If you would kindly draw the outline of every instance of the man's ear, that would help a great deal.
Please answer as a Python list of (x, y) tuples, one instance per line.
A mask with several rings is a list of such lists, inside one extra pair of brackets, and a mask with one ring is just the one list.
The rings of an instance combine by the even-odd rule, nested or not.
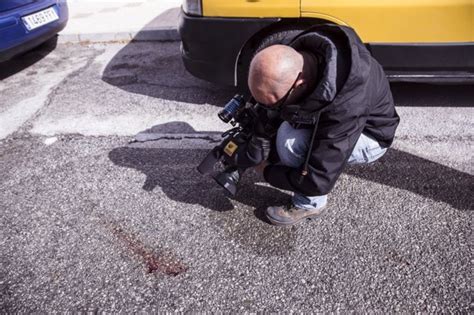
[(307, 80), (303, 79), (305, 78), (301, 78), (297, 80), (295, 84), (295, 88), (303, 88), (307, 86), (308, 84), (307, 85)]

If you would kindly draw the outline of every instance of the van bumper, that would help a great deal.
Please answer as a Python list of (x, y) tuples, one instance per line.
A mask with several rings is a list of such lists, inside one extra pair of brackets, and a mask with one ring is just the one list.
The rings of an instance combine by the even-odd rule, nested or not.
[(237, 60), (241, 50), (249, 39), (259, 31), (269, 25), (279, 21), (279, 18), (259, 18), (255, 19), (243, 18), (230, 18), (202, 17), (190, 16), (181, 11), (179, 20), (178, 31), (181, 37), (181, 53), (184, 65), (188, 72), (197, 77), (205, 80), (223, 85), (236, 85), (235, 73)]

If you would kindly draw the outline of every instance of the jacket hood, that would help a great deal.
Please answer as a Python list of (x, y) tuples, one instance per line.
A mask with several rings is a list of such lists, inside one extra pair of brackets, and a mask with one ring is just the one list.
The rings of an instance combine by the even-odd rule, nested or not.
[(309, 111), (320, 110), (333, 102), (341, 90), (345, 88), (345, 93), (363, 83), (368, 75), (368, 73), (358, 71), (361, 59), (359, 45), (363, 46), (363, 44), (352, 29), (345, 27), (330, 25), (318, 25), (307, 30), (292, 40), (290, 45), (297, 50), (305, 50), (315, 54), (321, 59), (320, 66), (319, 83), (311, 94), (301, 105)]
[(323, 60), (322, 64), (324, 68), (320, 77), (320, 81), (312, 94), (312, 97), (320, 101), (331, 102), (335, 97), (337, 93), (336, 81), (337, 73), (337, 60), (338, 52), (333, 42), (327, 36), (313, 32), (306, 33), (296, 38), (291, 44), (293, 48), (300, 51), (303, 50), (309, 51), (315, 54)]

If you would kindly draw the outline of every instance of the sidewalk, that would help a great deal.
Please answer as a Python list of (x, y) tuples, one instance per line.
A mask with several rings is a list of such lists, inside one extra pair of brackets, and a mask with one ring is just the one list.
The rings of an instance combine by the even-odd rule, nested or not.
[(96, 42), (119, 41), (142, 40), (146, 41), (159, 40), (179, 40), (179, 36), (177, 32), (178, 17), (182, 0), (101, 0), (97, 1), (91, 0), (69, 0), (69, 20), (67, 26), (59, 35), (59, 42)]

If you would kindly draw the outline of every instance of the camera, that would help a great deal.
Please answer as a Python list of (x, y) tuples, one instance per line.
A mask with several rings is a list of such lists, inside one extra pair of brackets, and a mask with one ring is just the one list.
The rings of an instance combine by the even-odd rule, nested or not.
[(218, 114), (218, 116), (223, 122), (231, 124), (234, 128), (228, 130), (221, 135), (225, 139), (210, 151), (196, 169), (202, 174), (207, 174), (212, 172), (216, 164), (221, 163), (224, 167), (224, 171), (218, 173), (212, 176), (217, 183), (224, 188), (225, 193), (233, 197), (236, 193), (238, 184), (242, 175), (247, 168), (254, 166), (260, 163), (255, 159), (249, 158), (248, 150), (252, 148), (252, 140), (255, 133), (255, 128), (261, 124), (261, 117), (264, 110), (251, 98), (247, 103), (242, 95), (237, 94), (230, 100)]

